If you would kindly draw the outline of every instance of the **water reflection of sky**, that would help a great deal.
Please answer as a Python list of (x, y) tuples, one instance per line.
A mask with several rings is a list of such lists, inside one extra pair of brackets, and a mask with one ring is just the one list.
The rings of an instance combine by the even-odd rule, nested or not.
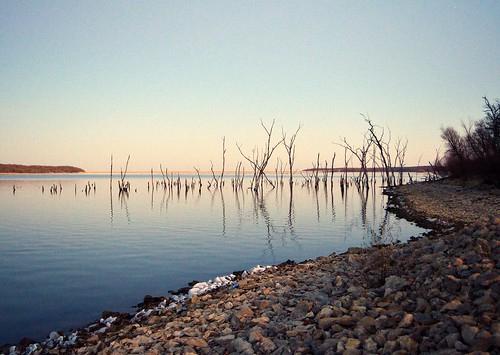
[[(97, 318), (103, 310), (131, 311), (130, 306), (139, 302), (145, 294), (159, 295), (184, 285), (193, 279), (200, 280), (261, 264), (275, 264), (289, 259), (302, 260), (345, 250), (349, 247), (406, 239), (423, 231), (419, 228), (385, 211), (386, 198), (378, 187), (360, 194), (355, 188), (349, 188), (343, 196), (337, 183), (321, 185), (318, 191), (299, 185), (290, 190), (288, 184), (274, 189), (267, 188), (257, 196), (248, 189), (233, 191), (229, 177), (223, 190), (191, 189), (157, 189), (152, 193), (147, 189), (148, 176), (134, 176), (130, 178), (132, 188), (129, 196), (119, 195), (115, 185), (110, 192), (108, 176), (79, 175), (75, 176), (50, 176), (0, 177), (0, 286), (3, 291), (0, 301), (0, 343), (17, 340), (23, 336), (41, 338), (53, 329), (67, 329), (80, 326)], [(62, 193), (50, 194), (51, 184), (62, 185)], [(97, 184), (86, 195), (84, 187), (88, 182)]]

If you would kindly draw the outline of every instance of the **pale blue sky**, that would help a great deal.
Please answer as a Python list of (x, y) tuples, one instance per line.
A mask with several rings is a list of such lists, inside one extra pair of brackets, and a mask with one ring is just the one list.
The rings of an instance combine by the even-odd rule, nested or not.
[(297, 142), (297, 167), (308, 167), (318, 151), (327, 158), (340, 149), (331, 143), (344, 135), (356, 142), (365, 128), (359, 112), (368, 113), (376, 123), (390, 126), (394, 134), (409, 138), (409, 163), (415, 163), (423, 153), (423, 161), (430, 159), (439, 144), (439, 127), (481, 117), (482, 97), (500, 98), (500, 1), (214, 1), (116, 1), (1, 1), (0, 9), (0, 162), (23, 163), (72, 164), (91, 170), (106, 170), (111, 151), (119, 161), (131, 153), (133, 169), (147, 169), (161, 162), (173, 169), (190, 169), (194, 164), (206, 170), (211, 159), (218, 165), (221, 136), (226, 135), (229, 162), (232, 166), (240, 158), (235, 147), (236, 140), (249, 149), (260, 140), (259, 120), (276, 120), (277, 127), (293, 130), (301, 121), (303, 128)]

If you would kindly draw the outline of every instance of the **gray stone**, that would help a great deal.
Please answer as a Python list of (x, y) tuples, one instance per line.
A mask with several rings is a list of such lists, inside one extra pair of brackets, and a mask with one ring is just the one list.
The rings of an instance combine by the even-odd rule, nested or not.
[(236, 351), (243, 354), (250, 355), (255, 354), (251, 344), (248, 342), (240, 338), (236, 338), (238, 339), (233, 340), (231, 344)]
[(416, 341), (414, 340), (409, 336), (402, 336), (398, 338), (398, 341), (402, 349), (406, 350), (411, 353), (416, 353), (418, 349), (418, 345)]
[(476, 326), (471, 326), (467, 324), (464, 324), (461, 329), (461, 333), (462, 337), (467, 344), (472, 345), (474, 344), (474, 338), (479, 331), (479, 328), (475, 327)]
[(391, 275), (385, 279), (384, 289), (385, 291), (384, 296), (388, 296), (392, 293), (399, 291), (408, 285), (408, 282), (403, 278), (397, 276)]
[(371, 352), (373, 353), (377, 351), (378, 346), (376, 342), (370, 337), (364, 341), (363, 345), (363, 349), (367, 351), (367, 352)]

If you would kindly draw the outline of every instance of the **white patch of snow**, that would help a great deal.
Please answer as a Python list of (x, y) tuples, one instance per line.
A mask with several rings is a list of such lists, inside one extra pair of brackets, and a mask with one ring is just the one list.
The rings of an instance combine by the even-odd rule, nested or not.
[(274, 268), (271, 265), (265, 266), (258, 265), (254, 267), (247, 271), (244, 271), (242, 275), (243, 277), (247, 277), (249, 275), (262, 272), (270, 268)]
[(34, 352), (38, 350), (39, 345), (36, 343), (32, 344), (31, 344), (26, 348), (25, 353), (25, 355), (30, 355), (34, 353)]
[(101, 318), (100, 321), (100, 323), (106, 325), (106, 327), (110, 327), (115, 320), (116, 322), (117, 317), (109, 316), (111, 317), (109, 317), (105, 319)]
[(196, 284), (190, 289), (188, 293), (188, 297), (192, 298), (190, 297), (197, 295), (201, 295), (208, 292), (230, 284), (234, 281), (235, 277), (234, 273), (226, 276), (219, 276), (211, 280), (204, 282), (200, 282)]

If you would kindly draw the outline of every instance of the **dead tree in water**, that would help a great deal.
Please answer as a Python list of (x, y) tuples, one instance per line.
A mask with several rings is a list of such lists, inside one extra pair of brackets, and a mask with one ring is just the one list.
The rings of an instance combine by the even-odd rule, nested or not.
[[(343, 143), (337, 144), (343, 147), (349, 151), (359, 160), (360, 166), (360, 171), (357, 183), (359, 187), (359, 184), (361, 184), (364, 186), (368, 186), (369, 179), (368, 175), (367, 164), (367, 159), (369, 150), (372, 144), (372, 140), (370, 136), (365, 134), (364, 140), (363, 141), (363, 145), (359, 148), (355, 148), (348, 143), (345, 137), (343, 139)], [(347, 176), (347, 170), (346, 173)]]
[(320, 154), (318, 153), (317, 158), (317, 160), (316, 165), (313, 161), (312, 165), (313, 165), (314, 183), (314, 188), (317, 189), (318, 189), (320, 180), (318, 175), (319, 175), (320, 164), (319, 157), (320, 159)]
[(348, 159), (347, 158), (347, 151), (348, 151), (346, 147), (344, 147), (344, 172), (343, 176), (342, 173), (340, 179), (340, 183), (342, 194), (344, 189), (349, 187), (348, 178), (347, 180), (348, 174), (348, 165), (350, 161), (352, 156)]
[(403, 143), (401, 139), (398, 139), (396, 144), (395, 146), (396, 154), (394, 162), (394, 166), (399, 166), (399, 174), (398, 181), (399, 185), (403, 185), (403, 176), (404, 164), (407, 148), (408, 141), (407, 140)]
[[(154, 184), (153, 173), (153, 169), (152, 167), (150, 172), (151, 174), (151, 190), (154, 191)], [(149, 188), (148, 189), (149, 191)]]
[(225, 163), (225, 155), (226, 151), (225, 144), (225, 137), (223, 137), (223, 141), (222, 158), (222, 169), (219, 181), (220, 181), (220, 186), (223, 187), (224, 183), (223, 177), (224, 179)]
[(199, 169), (198, 169), (195, 167), (193, 167), (195, 170), (197, 174), (198, 178), (199, 192), (201, 192), (202, 184), (202, 182), (200, 174)]
[(233, 181), (234, 187), (235, 191), (236, 190), (243, 187), (243, 183), (245, 174), (244, 166), (243, 168), (242, 163), (241, 161), (237, 163), (235, 171), (235, 176)]
[(257, 155), (253, 154), (251, 158), (244, 153), (243, 152), (240, 145), (237, 143), (237, 147), (241, 155), (250, 163), (254, 170), (254, 176), (252, 182), (252, 188), (257, 193), (262, 186), (264, 179), (274, 188), (276, 188), (272, 181), (270, 181), (265, 172), (265, 170), (275, 150), (283, 141), (283, 138), (273, 145), (271, 145), (272, 135), (275, 122), (274, 120), (269, 128), (265, 126), (261, 120), (261, 125), (265, 131), (267, 135), (266, 143), (262, 151), (260, 157), (257, 151)]
[[(218, 180), (215, 174), (213, 162), (211, 161), (210, 160), (211, 165), (211, 169), (212, 177), (215, 182), (215, 188), (221, 187), (222, 188), (224, 184), (223, 177), (224, 179), (225, 165), (225, 155), (226, 151), (225, 144), (225, 137), (223, 137), (222, 157), (222, 168), (221, 173)], [(209, 189), (211, 185), (210, 183), (209, 187)]]
[(330, 182), (332, 187), (333, 187), (334, 175), (334, 164), (336, 156), (336, 154), (335, 152), (332, 158), (331, 165), (331, 175)]
[(169, 184), (168, 184), (166, 179), (168, 179), (168, 169), (165, 170), (166, 173), (165, 174), (162, 168), (162, 164), (160, 164), (160, 171), (162, 175), (163, 182), (163, 186), (164, 190), (168, 188)]
[(378, 149), (383, 170), (384, 170), (386, 180), (388, 185), (391, 186), (391, 166), (390, 153), (389, 148), (390, 136), (388, 142), (384, 141), (384, 129), (380, 132), (376, 132), (375, 126), (367, 116), (362, 115), (369, 126), (369, 131), (372, 141)]
[(113, 170), (113, 156), (111, 153), (110, 173), (110, 190), (112, 190), (112, 186)]
[(328, 178), (328, 162), (329, 161), (325, 160), (325, 166), (323, 172), (323, 176), (322, 180), (325, 185), (326, 185)]
[(286, 135), (284, 131), (282, 131), (282, 140), (286, 151), (288, 156), (289, 174), (289, 183), (293, 185), (293, 167), (295, 159), (295, 140), (298, 133), (301, 127), (300, 124), (298, 128), (295, 132), (290, 138), (290, 139), (287, 143), (286, 136)]
[(125, 183), (126, 174), (127, 174), (130, 156), (130, 154), (127, 159), (125, 170), (124, 172), (121, 168), (120, 173), (120, 180), (118, 183), (119, 188), (119, 192), (121, 193), (123, 192), (128, 193), (130, 189), (130, 183), (128, 182)]
[(214, 171), (213, 166), (213, 162), (211, 161), (210, 160), (211, 164), (211, 171), (213, 179), (215, 182), (215, 188), (218, 188), (219, 183)]

